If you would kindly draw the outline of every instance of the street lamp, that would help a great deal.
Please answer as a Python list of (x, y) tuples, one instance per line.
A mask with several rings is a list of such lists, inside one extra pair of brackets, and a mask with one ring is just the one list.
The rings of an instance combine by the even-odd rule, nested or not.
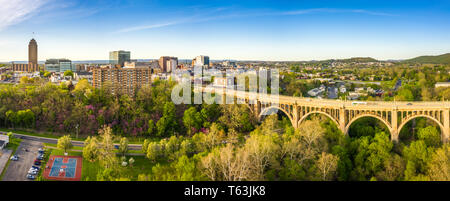
[(79, 131), (78, 133), (79, 124), (77, 124), (76, 127), (76, 137), (78, 140), (78, 135)]

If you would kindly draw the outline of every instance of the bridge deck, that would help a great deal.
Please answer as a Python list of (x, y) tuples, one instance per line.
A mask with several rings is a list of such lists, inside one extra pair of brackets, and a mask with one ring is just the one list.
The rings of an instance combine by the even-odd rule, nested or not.
[[(295, 97), (280, 95), (262, 94), (254, 92), (237, 91), (237, 90), (219, 88), (203, 87), (201, 90), (204, 92), (211, 93), (224, 94), (242, 99), (254, 100), (258, 100), (264, 102), (276, 103), (289, 104), (295, 104), (303, 106), (314, 106), (334, 108), (339, 108), (344, 107), (350, 109), (354, 108), (357, 109), (376, 109), (378, 110), (383, 109), (390, 110), (394, 108), (400, 110), (441, 109), (450, 107), (450, 102), (446, 101), (430, 101), (426, 102), (414, 101), (349, 101), (338, 100), (324, 99), (309, 98)], [(199, 89), (194, 89), (195, 93), (199, 91)]]

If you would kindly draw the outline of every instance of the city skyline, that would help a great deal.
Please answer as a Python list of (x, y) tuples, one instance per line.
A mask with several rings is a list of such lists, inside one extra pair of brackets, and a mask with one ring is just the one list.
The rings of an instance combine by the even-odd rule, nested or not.
[(425, 2), (410, 1), (407, 5), (397, 2), (387, 2), (377, 3), (348, 1), (338, 3), (329, 1), (311, 2), (304, 1), (294, 2), (283, 2), (248, 1), (240, 3), (234, 2), (198, 1), (194, 3), (186, 1), (120, 1), (108, 2), (102, 1), (18, 0), (10, 1), (0, 0), (3, 6), (0, 11), (0, 62), (27, 61), (27, 42), (34, 37), (39, 43), (39, 61), (54, 58), (67, 58), (73, 60), (108, 60), (108, 52), (115, 50), (126, 50), (132, 52), (132, 59), (157, 59), (165, 54), (184, 59), (192, 59), (199, 55), (208, 55), (213, 60), (307, 61), (312, 60), (339, 59), (355, 57), (372, 57), (379, 60), (400, 59), (407, 59), (425, 55), (438, 55), (450, 52), (449, 22), (445, 20), (450, 16), (450, 2), (434, 1)]

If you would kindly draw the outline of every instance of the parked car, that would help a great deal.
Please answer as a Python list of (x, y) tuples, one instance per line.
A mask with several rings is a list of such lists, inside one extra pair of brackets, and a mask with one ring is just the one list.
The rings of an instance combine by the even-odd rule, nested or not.
[(34, 162), (34, 165), (41, 165), (41, 160), (36, 159)]
[(32, 168), (30, 168), (30, 171), (29, 169), (28, 174), (35, 175), (39, 172), (38, 171)]
[(39, 172), (33, 169), (30, 169), (27, 173), (33, 175), (35, 175)]
[(39, 156), (35, 159), (39, 160), (43, 160), (44, 159), (43, 155), (37, 155)]
[(37, 166), (32, 166), (31, 168), (36, 170), (39, 171), (41, 169)]
[(366, 102), (354, 101), (356, 102), (352, 102), (352, 105), (367, 105), (367, 102)]
[(41, 148), (38, 150), (39, 155), (40, 154), (44, 154), (45, 152), (45, 150)]
[(18, 161), (19, 159), (19, 157), (17, 155), (13, 155), (10, 159), (13, 161)]
[(27, 175), (27, 179), (34, 180), (36, 177), (34, 175), (28, 174)]

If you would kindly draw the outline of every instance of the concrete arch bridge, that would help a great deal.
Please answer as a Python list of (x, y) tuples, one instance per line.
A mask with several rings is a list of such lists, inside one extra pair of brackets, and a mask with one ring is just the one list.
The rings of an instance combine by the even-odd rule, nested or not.
[(213, 93), (222, 98), (221, 103), (234, 104), (234, 103), (247, 105), (255, 116), (260, 119), (265, 115), (269, 114), (271, 110), (280, 110), (289, 118), (294, 128), (298, 128), (301, 123), (309, 116), (313, 114), (322, 114), (330, 118), (338, 127), (343, 133), (347, 134), (352, 123), (361, 118), (368, 117), (376, 118), (386, 125), (390, 132), (392, 140), (398, 141), (401, 129), (410, 121), (416, 118), (422, 117), (427, 118), (435, 122), (440, 128), (443, 142), (448, 142), (450, 135), (450, 102), (395, 102), (373, 101), (361, 102), (363, 101), (345, 101), (339, 100), (317, 99), (294, 97), (278, 95), (264, 94), (253, 92), (238, 91), (231, 89), (203, 87), (194, 89), (194, 92)]

